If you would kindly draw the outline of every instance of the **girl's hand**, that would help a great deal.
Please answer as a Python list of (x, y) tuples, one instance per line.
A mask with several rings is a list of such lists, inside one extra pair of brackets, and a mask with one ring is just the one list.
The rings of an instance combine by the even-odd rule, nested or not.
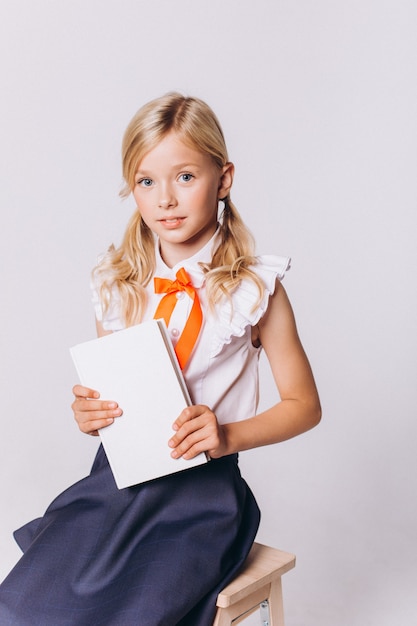
[(173, 450), (171, 454), (173, 458), (183, 457), (185, 459), (192, 459), (200, 453), (207, 452), (211, 458), (218, 458), (227, 454), (226, 438), (223, 429), (218, 423), (216, 416), (207, 406), (201, 405), (194, 405), (184, 409), (173, 425), (173, 429), (176, 431), (175, 435), (171, 438), (168, 444)]
[(114, 401), (106, 401), (100, 400), (100, 394), (96, 391), (80, 385), (76, 385), (72, 388), (75, 399), (71, 406), (74, 413), (74, 417), (78, 424), (80, 430), (84, 433), (96, 436), (98, 435), (98, 430), (113, 423), (115, 417), (122, 415), (122, 411)]

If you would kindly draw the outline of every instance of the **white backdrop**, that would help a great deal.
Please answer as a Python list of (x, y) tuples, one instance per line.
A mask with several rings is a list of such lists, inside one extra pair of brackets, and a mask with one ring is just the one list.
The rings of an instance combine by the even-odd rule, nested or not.
[[(0, 578), (4, 577), (20, 555), (11, 535), (13, 529), (42, 513), (52, 498), (88, 472), (98, 442), (77, 432), (70, 408), (72, 385), (76, 379), (67, 348), (94, 335), (93, 315), (89, 300), (89, 273), (97, 255), (112, 241), (118, 243), (134, 203), (120, 200), (120, 139), (131, 116), (143, 102), (174, 89), (206, 99), (220, 117), (237, 171), (232, 197), (257, 238), (259, 252), (292, 255), (293, 267), (285, 281), (320, 390), (324, 413), (320, 427), (290, 442), (242, 454), (241, 464), (264, 512), (258, 539), (297, 554), (297, 568), (283, 578), (288, 626), (411, 626), (417, 623), (416, 400), (416, 257), (417, 85), (416, 2), (403, 0), (246, 0), (0, 0), (0, 98), (1, 308), (1, 409), (0, 472), (1, 479)], [(265, 371), (262, 407), (276, 400), (271, 378)]]

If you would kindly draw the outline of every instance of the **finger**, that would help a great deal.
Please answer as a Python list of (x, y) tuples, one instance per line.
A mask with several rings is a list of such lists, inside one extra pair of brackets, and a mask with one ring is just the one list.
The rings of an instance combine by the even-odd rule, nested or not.
[(197, 417), (182, 424), (182, 425), (175, 433), (171, 438), (168, 443), (170, 447), (174, 448), (178, 447), (181, 443), (193, 433), (200, 430), (205, 426), (206, 422), (205, 420), (200, 418), (201, 417)]
[(182, 457), (186, 460), (193, 458), (199, 454), (204, 453), (210, 458), (218, 458), (224, 455), (227, 450), (220, 430), (214, 431), (210, 429), (206, 429), (207, 433), (204, 439), (198, 440), (190, 446), (192, 438), (188, 438), (185, 442), (185, 444), (189, 445), (188, 449), (182, 453)]
[[(79, 400), (74, 403), (80, 410), (74, 409), (74, 416), (79, 428), (82, 432), (90, 434), (113, 423), (115, 418), (119, 418), (122, 414), (122, 410), (116, 405), (117, 408), (108, 410), (105, 406), (109, 405), (115, 405), (115, 403), (110, 403), (88, 400)], [(87, 405), (87, 408), (91, 406), (94, 410), (81, 410), (84, 405)]]
[(218, 427), (217, 419), (214, 413), (207, 407), (203, 405), (198, 405), (190, 407), (183, 411), (179, 418), (173, 426), (173, 427), (176, 432), (169, 442), (170, 447), (175, 448), (183, 441), (190, 436), (190, 434), (203, 429), (206, 428), (206, 432), (216, 434)]
[(94, 398), (98, 399), (100, 396), (99, 392), (90, 388), (88, 388), (78, 384), (77, 384), (73, 387), (72, 391), (75, 397), (86, 398)]
[(120, 409), (116, 411), (95, 411), (91, 412), (79, 411), (74, 412), (74, 416), (75, 420), (79, 423), (87, 423), (105, 420), (113, 420), (123, 415)]
[(203, 405), (191, 405), (193, 406), (186, 407), (181, 413), (175, 421), (173, 425), (173, 429), (177, 431), (185, 424), (190, 421), (195, 419), (210, 409)]
[(112, 401), (107, 401), (95, 400), (80, 398), (76, 398), (72, 404), (73, 411), (78, 413), (83, 412), (88, 413), (97, 412), (101, 412), (105, 411), (109, 413), (108, 417), (112, 416), (116, 416), (120, 414), (121, 410), (117, 403)]
[(81, 432), (95, 436), (99, 434), (98, 432), (99, 430), (108, 426), (114, 422), (114, 418), (106, 418), (104, 419), (99, 419), (82, 422), (78, 422), (78, 425)]
[[(170, 439), (169, 445), (175, 448), (170, 455), (174, 458), (180, 458), (181, 456), (186, 459), (192, 458), (202, 452), (206, 452), (207, 450), (217, 448), (219, 444), (219, 439), (217, 430), (210, 424), (202, 423), (201, 427), (196, 429), (189, 433), (177, 443), (175, 442), (176, 436)], [(181, 431), (185, 430), (185, 425)], [(193, 425), (196, 420), (193, 420)]]
[(186, 460), (192, 459), (199, 454), (207, 451), (209, 445), (206, 439), (193, 438), (192, 436), (188, 438), (172, 451), (171, 455), (174, 459), (183, 458)]

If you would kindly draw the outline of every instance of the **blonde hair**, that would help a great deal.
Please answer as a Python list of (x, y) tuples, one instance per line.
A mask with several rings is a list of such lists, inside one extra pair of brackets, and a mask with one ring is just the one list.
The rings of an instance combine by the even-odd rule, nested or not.
[[(178, 93), (170, 93), (144, 105), (135, 115), (126, 129), (122, 143), (122, 169), (125, 185), (120, 194), (126, 198), (134, 189), (136, 172), (143, 157), (150, 151), (170, 132), (175, 132), (182, 140), (193, 148), (210, 156), (220, 170), (229, 160), (223, 132), (216, 116), (207, 104), (198, 98), (186, 97)], [(111, 247), (103, 259), (93, 271), (93, 275), (100, 288), (100, 296), (105, 313), (109, 308), (116, 293), (120, 301), (120, 313), (126, 325), (130, 326), (140, 322), (146, 307), (146, 288), (154, 273), (156, 264), (154, 235), (142, 218), (137, 209), (128, 224), (120, 248)], [(256, 264), (253, 238), (229, 197), (223, 199), (224, 208), (220, 222), (219, 235), (220, 242), (209, 264), (201, 265), (205, 275), (208, 300), (212, 309), (224, 296), (228, 297), (244, 278), (253, 281), (259, 290), (259, 300), (264, 292), (263, 284), (250, 266)]]

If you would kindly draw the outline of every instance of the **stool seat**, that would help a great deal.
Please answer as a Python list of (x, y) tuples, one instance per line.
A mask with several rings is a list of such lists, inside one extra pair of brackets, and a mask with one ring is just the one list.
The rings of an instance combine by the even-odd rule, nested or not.
[(295, 555), (258, 543), (254, 543), (250, 552), (241, 570), (232, 582), (219, 593), (217, 599), (217, 612), (213, 626), (228, 626), (237, 624), (259, 608), (261, 609), (262, 624), (266, 626), (284, 626), (284, 621), (281, 576), (295, 566)]

